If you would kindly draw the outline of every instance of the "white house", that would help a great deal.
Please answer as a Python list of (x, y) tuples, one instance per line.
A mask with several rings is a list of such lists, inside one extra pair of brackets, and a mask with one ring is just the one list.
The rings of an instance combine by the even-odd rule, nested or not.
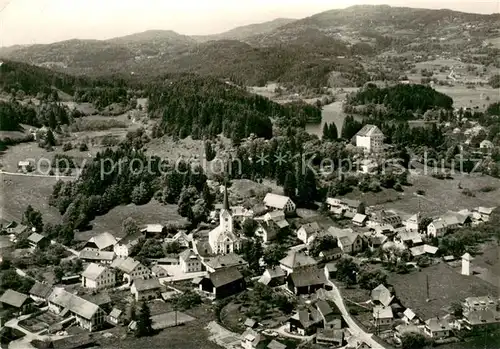
[(151, 274), (150, 269), (141, 264), (139, 261), (137, 261), (129, 257), (125, 259), (117, 258), (112, 262), (111, 267), (123, 272), (123, 280), (129, 282), (129, 283), (136, 279), (143, 278), (141, 279), (148, 278)]
[(281, 267), (285, 272), (289, 274), (294, 272), (294, 270), (310, 266), (313, 266), (317, 264), (317, 261), (311, 257), (306, 255), (302, 252), (294, 251), (290, 251), (284, 258), (279, 261)]
[(373, 309), (373, 318), (375, 325), (391, 325), (394, 319), (394, 317), (392, 309), (390, 306), (375, 306)]
[(255, 235), (261, 238), (264, 243), (266, 244), (274, 240), (277, 236), (277, 234), (280, 229), (280, 227), (275, 222), (271, 220), (272, 221), (262, 221), (258, 223), (258, 226), (255, 232)]
[(289, 197), (271, 193), (267, 193), (263, 201), (265, 206), (269, 209), (276, 210), (282, 210), (286, 214), (290, 214), (295, 212), (296, 208), (295, 204)]
[(114, 245), (118, 242), (116, 238), (111, 234), (106, 232), (100, 234), (89, 239), (84, 246), (83, 250), (98, 251), (113, 251)]
[(303, 224), (297, 231), (297, 238), (303, 242), (303, 243), (308, 244), (313, 240), (314, 236), (321, 232), (322, 230), (318, 223), (317, 222), (313, 222), (311, 223)]
[(361, 237), (357, 234), (351, 234), (353, 235), (348, 235), (338, 238), (338, 247), (340, 247), (344, 253), (355, 253), (361, 251), (363, 248), (363, 241)]
[(436, 339), (445, 338), (449, 336), (451, 331), (451, 328), (447, 320), (443, 319), (436, 318), (432, 318), (425, 321), (424, 332), (429, 336)]
[(114, 245), (113, 250), (117, 257), (122, 258), (127, 258), (130, 254), (133, 247), (139, 243), (139, 240), (142, 236), (142, 232), (138, 232), (134, 234), (130, 234), (126, 236), (122, 239), (120, 240)]
[(405, 226), (406, 230), (411, 231), (417, 231), (418, 233), (420, 226), (421, 222), (421, 218), (419, 213), (418, 213), (408, 218), (405, 222)]
[(163, 286), (162, 286), (157, 278), (152, 278), (148, 279), (135, 279), (132, 284), (130, 290), (134, 297), (136, 301), (147, 300), (155, 299), (160, 297)]
[(380, 153), (383, 149), (384, 134), (382, 132), (377, 126), (373, 125), (366, 125), (355, 135), (356, 141), (356, 146), (362, 148), (369, 153)]
[(189, 249), (184, 251), (179, 255), (179, 259), (182, 272), (187, 273), (194, 272), (198, 272), (202, 271), (202, 263), (199, 257), (193, 251)]
[(86, 288), (98, 290), (109, 288), (114, 286), (116, 282), (115, 275), (114, 271), (106, 267), (94, 263), (90, 263), (82, 274), (82, 286)]

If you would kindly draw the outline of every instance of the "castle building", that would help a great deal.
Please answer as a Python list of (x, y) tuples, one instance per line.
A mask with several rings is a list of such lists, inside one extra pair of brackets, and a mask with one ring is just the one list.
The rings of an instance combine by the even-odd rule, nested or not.
[(214, 254), (225, 254), (237, 252), (241, 246), (241, 241), (238, 236), (234, 233), (233, 218), (232, 212), (229, 205), (227, 190), (227, 186), (224, 189), (224, 198), (223, 207), (220, 212), (219, 217), (219, 226), (209, 232), (209, 244)]

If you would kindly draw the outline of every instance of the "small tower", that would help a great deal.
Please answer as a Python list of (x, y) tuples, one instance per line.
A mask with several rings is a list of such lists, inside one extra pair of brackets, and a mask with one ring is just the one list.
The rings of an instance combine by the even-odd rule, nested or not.
[(233, 220), (232, 215), (229, 204), (228, 194), (227, 189), (227, 185), (225, 185), (224, 188), (224, 192), (223, 207), (220, 213), (220, 226), (223, 231), (233, 232)]
[(462, 270), (461, 274), (464, 275), (471, 275), (470, 264), (470, 262), (472, 259), (471, 255), (469, 253), (465, 253), (461, 258), (462, 258)]

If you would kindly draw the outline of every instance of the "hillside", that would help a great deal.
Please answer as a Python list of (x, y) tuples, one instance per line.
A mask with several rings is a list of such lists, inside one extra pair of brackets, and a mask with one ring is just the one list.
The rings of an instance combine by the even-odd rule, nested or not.
[(257, 35), (264, 35), (273, 31), (282, 26), (296, 21), (296, 19), (284, 18), (278, 18), (271, 21), (261, 23), (257, 23), (244, 26), (237, 27), (228, 31), (222, 33), (211, 35), (197, 35), (191, 37), (198, 42), (203, 42), (215, 40), (236, 40), (245, 41), (246, 38)]

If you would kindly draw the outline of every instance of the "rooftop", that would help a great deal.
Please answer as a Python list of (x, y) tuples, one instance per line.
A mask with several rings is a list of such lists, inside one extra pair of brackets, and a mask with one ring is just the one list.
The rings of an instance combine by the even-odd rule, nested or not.
[(113, 260), (115, 256), (114, 252), (110, 251), (99, 251), (83, 250), (79, 252), (79, 258), (82, 259), (99, 261), (103, 260), (107, 261), (111, 261)]
[(206, 278), (210, 279), (214, 287), (218, 287), (226, 285), (233, 282), (244, 278), (237, 268), (233, 267), (234, 268), (226, 268), (217, 270), (214, 272), (209, 274)]
[(93, 280), (95, 280), (107, 269), (104, 267), (94, 263), (90, 263), (82, 274), (82, 278), (83, 277)]
[(111, 234), (107, 232), (105, 232), (100, 234), (89, 239), (88, 243), (94, 243), (100, 251), (101, 250), (102, 250), (115, 245), (117, 242), (116, 238)]
[(41, 282), (35, 282), (35, 283), (32, 287), (29, 292), (30, 295), (32, 295), (43, 298), (47, 298), (50, 294), (52, 292), (52, 288), (50, 285), (39, 283)]
[(302, 252), (294, 251), (290, 251), (287, 256), (280, 260), (280, 264), (284, 265), (285, 267), (292, 268), (304, 267), (307, 266), (315, 265), (318, 263), (311, 257), (306, 255)]
[(126, 273), (131, 273), (135, 268), (141, 264), (140, 262), (130, 257), (125, 258), (127, 259), (119, 258), (115, 259), (112, 263), (111, 265), (112, 267), (120, 270)]
[(138, 292), (152, 290), (161, 288), (162, 286), (157, 278), (151, 278), (149, 279), (136, 279), (132, 282), (135, 286)]
[(0, 298), (0, 302), (9, 305), (13, 307), (20, 308), (26, 301), (29, 297), (26, 295), (18, 292), (11, 289), (9, 289), (5, 291), (5, 292)]
[(267, 206), (279, 209), (284, 209), (287, 203), (290, 199), (289, 197), (281, 195), (271, 193), (267, 193), (264, 199), (264, 204)]
[(88, 301), (76, 295), (72, 294), (68, 292), (62, 288), (55, 288), (49, 297), (48, 301), (68, 310), (88, 320), (90, 320), (99, 309), (99, 306)]
[(381, 130), (376, 126), (374, 125), (368, 124), (364, 126), (363, 127), (356, 135), (357, 136), (366, 137), (379, 136), (383, 136), (383, 134)]

